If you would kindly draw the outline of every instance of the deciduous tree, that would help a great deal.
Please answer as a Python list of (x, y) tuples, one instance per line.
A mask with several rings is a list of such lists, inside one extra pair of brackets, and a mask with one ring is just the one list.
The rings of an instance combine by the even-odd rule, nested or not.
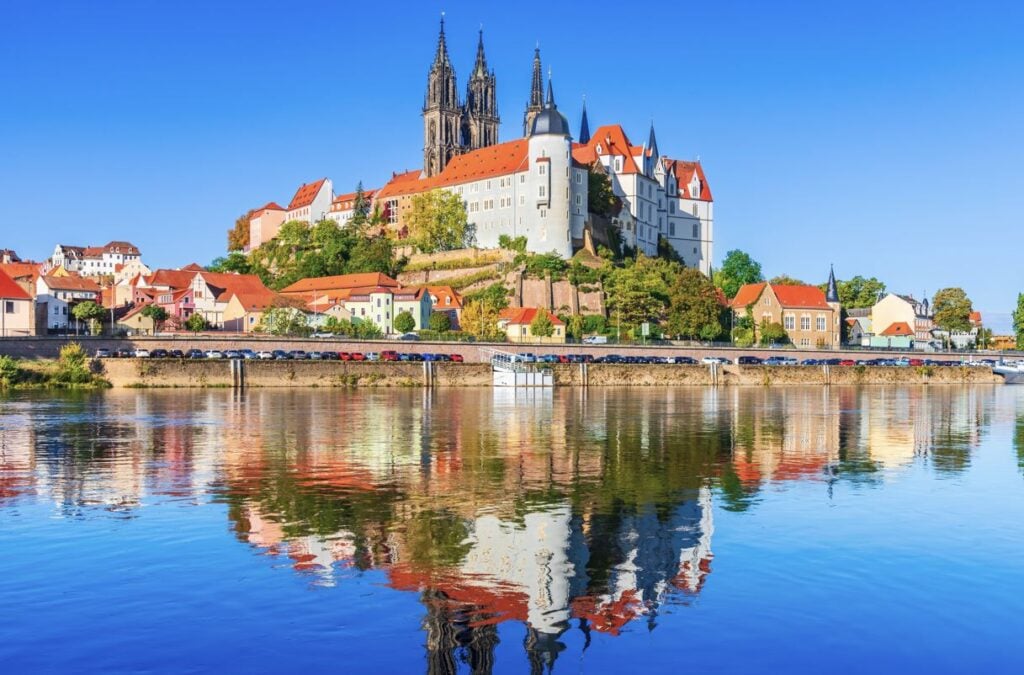
[(107, 311), (105, 308), (93, 301), (84, 301), (74, 306), (72, 310), (73, 315), (78, 321), (88, 322), (91, 332), (95, 333), (95, 322), (103, 318)]
[(547, 311), (543, 309), (539, 309), (536, 313), (534, 318), (530, 324), (530, 332), (533, 337), (552, 337), (554, 330), (554, 325), (549, 316)]
[(200, 332), (204, 330), (208, 327), (207, 321), (203, 315), (198, 313), (192, 313), (185, 323), (185, 327), (194, 333)]
[(228, 240), (227, 251), (241, 251), (250, 243), (250, 220), (254, 211), (251, 210), (237, 218), (233, 227), (227, 231)]
[(411, 211), (408, 220), (410, 238), (421, 251), (428, 253), (457, 249), (470, 246), (475, 238), (473, 230), (468, 223), (464, 204), (459, 196), (446, 190), (434, 190), (413, 196)]
[(935, 294), (933, 302), (934, 322), (938, 327), (948, 332), (959, 331), (967, 331), (971, 330), (970, 315), (973, 310), (972, 303), (963, 289), (956, 287), (942, 289)]
[(416, 326), (415, 319), (409, 311), (401, 311), (395, 316), (394, 323), (395, 332), (404, 333), (412, 332)]
[(430, 330), (441, 333), (451, 330), (451, 323), (450, 316), (445, 312), (432, 312), (428, 322)]
[(669, 334), (688, 339), (698, 339), (713, 340), (722, 333), (721, 318), (722, 309), (718, 301), (716, 290), (711, 280), (695, 269), (685, 269), (675, 280), (670, 289), (670, 303), (666, 327)]
[(774, 276), (769, 281), (772, 285), (791, 286), (802, 286), (807, 284), (804, 281), (797, 279), (786, 274)]
[(788, 342), (788, 336), (782, 324), (777, 322), (769, 322), (763, 319), (759, 331), (759, 340), (761, 345), (782, 344)]
[(502, 334), (498, 327), (499, 310), (490, 303), (484, 300), (467, 301), (464, 307), (461, 319), (461, 327), (464, 332), (483, 340), (495, 340), (500, 338)]
[(1024, 350), (1024, 293), (1018, 293), (1017, 308), (1012, 314), (1013, 324), (1016, 340), (1016, 348), (1019, 350)]
[(150, 303), (141, 310), (140, 314), (145, 317), (150, 318), (154, 324), (154, 330), (160, 330), (163, 324), (169, 317), (167, 310), (161, 306)]
[(605, 217), (609, 217), (613, 211), (616, 201), (609, 176), (603, 171), (590, 167), (588, 171), (588, 212)]
[(764, 280), (760, 263), (752, 259), (750, 255), (737, 249), (728, 251), (720, 269), (715, 272), (715, 283), (725, 294), (729, 298), (733, 298), (743, 284), (757, 283)]

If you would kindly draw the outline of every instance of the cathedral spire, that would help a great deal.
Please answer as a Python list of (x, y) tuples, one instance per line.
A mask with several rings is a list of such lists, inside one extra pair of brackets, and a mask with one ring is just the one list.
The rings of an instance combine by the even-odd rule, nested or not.
[(583, 101), (582, 115), (581, 117), (579, 137), (579, 143), (584, 144), (588, 143), (590, 139), (590, 134), (589, 125), (586, 107), (586, 100), (584, 94)]
[(548, 75), (548, 80), (547, 93), (545, 107), (550, 108), (556, 107), (555, 106), (551, 74), (550, 69)]
[(535, 49), (532, 67), (531, 91), (524, 115), (524, 136), (529, 134), (533, 118), (544, 108), (542, 66), (540, 57), (539, 44)]
[(479, 32), (478, 46), (473, 74), (476, 75), (487, 75), (487, 67), (483, 39), (483, 30), (481, 25)]
[(437, 49), (434, 64), (435, 66), (448, 63), (449, 59), (448, 53), (446, 45), (445, 24), (444, 12), (441, 12), (440, 27)]
[(658, 151), (653, 120), (652, 121), (650, 127), (649, 134), (649, 138), (647, 144), (648, 150), (650, 150), (653, 158), (659, 155)]

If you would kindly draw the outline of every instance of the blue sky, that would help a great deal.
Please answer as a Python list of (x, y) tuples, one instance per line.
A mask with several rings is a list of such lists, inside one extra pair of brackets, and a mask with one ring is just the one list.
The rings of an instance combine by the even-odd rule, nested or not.
[(483, 24), (489, 64), (497, 71), (503, 141), (519, 136), (535, 42), (552, 70), (557, 101), (575, 125), (585, 93), (592, 126), (618, 121), (641, 143), (653, 118), (662, 153), (703, 161), (716, 201), (716, 264), (731, 248), (742, 248), (761, 261), (768, 275), (785, 273), (819, 283), (833, 262), (839, 277), (877, 275), (893, 290), (917, 295), (960, 284), (999, 328), (1024, 286), (1022, 215), (1024, 211), (1024, 77), (1024, 8), (1019, 3), (761, 2), (685, 3), (431, 3), (54, 1), (16, 0), (5, 3), (0, 54), (0, 138), (0, 246), (45, 259), (55, 243), (98, 244), (117, 237), (135, 241), (153, 266), (178, 266), (223, 254), (226, 230), (240, 213), (272, 199), (285, 204), (299, 183), (327, 175), (341, 193), (357, 184), (380, 185), (394, 172), (421, 165), (422, 130), (419, 110), (441, 9), (447, 12), (448, 42), (462, 89), (474, 57), (478, 27)]

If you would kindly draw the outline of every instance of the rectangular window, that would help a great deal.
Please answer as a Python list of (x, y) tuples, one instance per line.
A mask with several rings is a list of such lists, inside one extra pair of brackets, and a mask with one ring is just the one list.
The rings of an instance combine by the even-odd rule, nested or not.
[(545, 218), (546, 216), (546, 209), (541, 209), (540, 212), (540, 216), (541, 218)]
[(520, 195), (519, 200), (519, 204), (521, 205), (525, 205), (525, 195)]
[(539, 163), (538, 166), (538, 171), (539, 175), (546, 175), (546, 167), (547, 169), (546, 163)]
[(811, 321), (809, 316), (805, 315), (801, 316), (800, 325), (801, 331), (806, 331), (810, 330), (811, 325)]
[(817, 318), (817, 332), (825, 332), (827, 327), (826, 317), (819, 315)]
[(14, 301), (5, 301), (4, 306), (4, 312), (7, 314), (12, 314), (15, 312), (14, 305)]
[(520, 182), (521, 184), (525, 183), (526, 176), (525, 174), (521, 174), (520, 177)]
[(487, 181), (486, 182), (486, 190), (491, 190), (492, 188), (492, 182), (493, 181), (489, 180)]
[(699, 224), (694, 224), (692, 228), (692, 235), (694, 239), (700, 238), (699, 237)]
[(582, 195), (578, 194), (576, 195), (575, 196), (575, 204), (578, 206), (582, 204)]
[(795, 330), (795, 317), (791, 315), (784, 315), (784, 328), (787, 330)]
[(542, 185), (541, 185), (539, 186), (538, 187), (538, 194), (540, 198), (546, 197), (546, 186)]
[(577, 172), (574, 177), (575, 181), (578, 185), (582, 183), (582, 173), (578, 172)]

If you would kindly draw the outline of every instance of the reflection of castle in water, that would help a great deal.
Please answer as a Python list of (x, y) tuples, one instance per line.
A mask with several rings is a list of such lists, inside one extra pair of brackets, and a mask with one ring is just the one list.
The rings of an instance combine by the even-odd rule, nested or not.
[(69, 402), (58, 419), (39, 406), (0, 402), (0, 503), (39, 498), (53, 500), (65, 514), (90, 506), (129, 511), (163, 500), (201, 504), (209, 495), (226, 505), (236, 537), (270, 554), (289, 558), (294, 569), (323, 585), (343, 583), (346, 574), (376, 569), (391, 587), (418, 593), (424, 608), (425, 640), (431, 672), (451, 672), (462, 661), (476, 672), (488, 672), (502, 621), (525, 623), (524, 648), (534, 671), (554, 664), (567, 631), (616, 636), (632, 624), (654, 628), (665, 604), (690, 602), (709, 580), (714, 501), (727, 510), (750, 508), (763, 486), (796, 481), (876, 480), (915, 465), (941, 472), (963, 471), (988, 424), (992, 389), (851, 387), (778, 389), (562, 390), (541, 392), (473, 391), (247, 392), (244, 396), (218, 391), (165, 394), (121, 392)]

